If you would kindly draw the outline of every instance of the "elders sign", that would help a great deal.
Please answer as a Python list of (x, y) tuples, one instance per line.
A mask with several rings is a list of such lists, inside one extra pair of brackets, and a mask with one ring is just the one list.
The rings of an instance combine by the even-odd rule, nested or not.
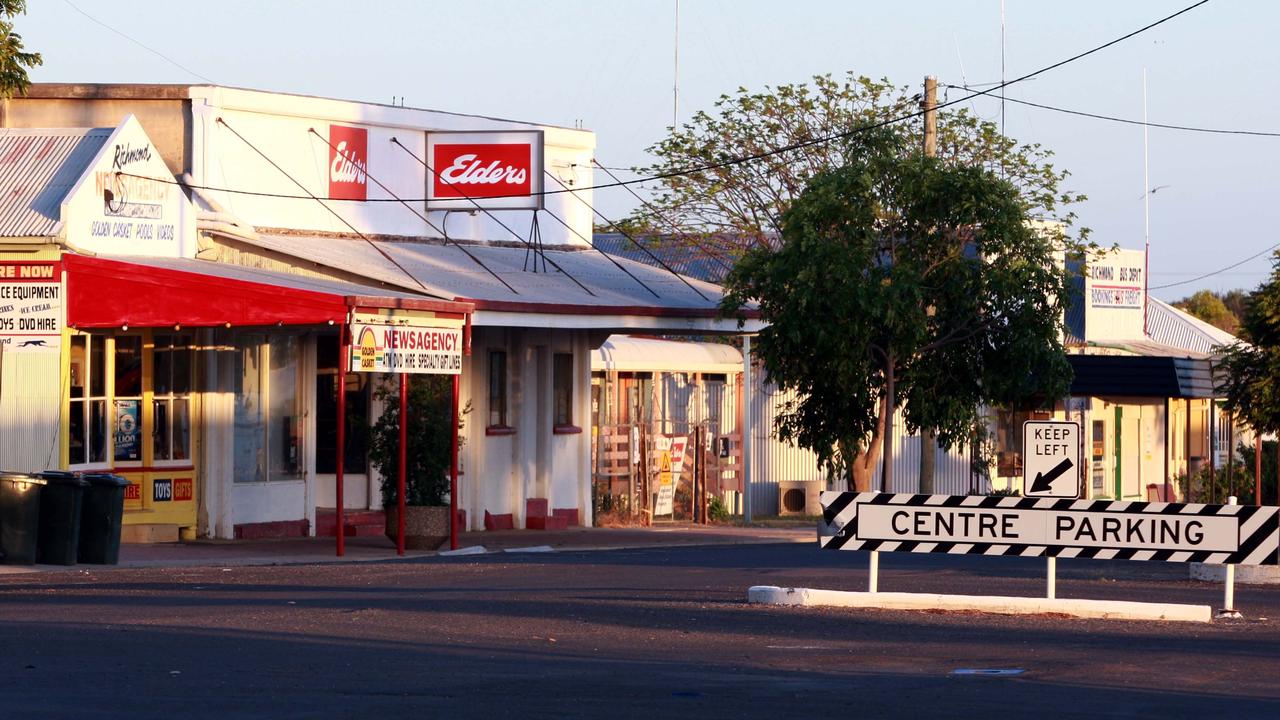
[(474, 132), (430, 132), (427, 136), (427, 207), (431, 210), (473, 210), (479, 207), (489, 210), (537, 210), (543, 208), (543, 135), (541, 131), (478, 131)]

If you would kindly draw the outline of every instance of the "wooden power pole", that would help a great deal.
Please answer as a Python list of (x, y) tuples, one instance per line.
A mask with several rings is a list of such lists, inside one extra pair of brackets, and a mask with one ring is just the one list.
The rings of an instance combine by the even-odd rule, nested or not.
[[(937, 92), (937, 79), (933, 76), (926, 76), (924, 82), (924, 95), (920, 105), (923, 111), (923, 154), (928, 157), (936, 157), (937, 129), (936, 124)], [(919, 449), (920, 455), (918, 492), (931, 495), (934, 491), (934, 476), (937, 442), (934, 428), (921, 428)]]

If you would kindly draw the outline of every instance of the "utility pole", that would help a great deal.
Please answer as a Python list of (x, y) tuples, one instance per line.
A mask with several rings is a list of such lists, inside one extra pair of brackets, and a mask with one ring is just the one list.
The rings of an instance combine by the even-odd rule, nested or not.
[[(926, 157), (937, 157), (937, 128), (936, 124), (937, 92), (937, 79), (933, 76), (926, 76), (924, 82), (924, 95), (921, 105), (923, 112), (923, 152)], [(937, 441), (934, 427), (921, 428), (919, 450), (920, 454), (919, 465), (919, 478), (918, 493), (931, 495), (934, 491), (934, 477)]]

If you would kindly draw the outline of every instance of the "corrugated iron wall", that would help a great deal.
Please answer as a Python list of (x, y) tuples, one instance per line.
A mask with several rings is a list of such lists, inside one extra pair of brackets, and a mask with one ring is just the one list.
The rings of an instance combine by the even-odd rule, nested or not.
[[(753, 370), (753, 385), (749, 426), (753, 428), (752, 469), (752, 510), (754, 515), (772, 515), (778, 512), (778, 483), (782, 481), (826, 481), (826, 475), (817, 465), (817, 455), (811, 451), (792, 446), (775, 438), (773, 432), (774, 420), (788, 401), (794, 399), (795, 392), (783, 392), (764, 380), (762, 368)], [(989, 488), (985, 480), (972, 474), (970, 450), (966, 445), (949, 451), (939, 448), (935, 455), (934, 494), (966, 494), (973, 488), (984, 493)], [(920, 437), (906, 433), (900, 419), (895, 426), (892, 492), (919, 492)], [(872, 487), (879, 488), (881, 472), (877, 467)]]
[(60, 460), (59, 441), (61, 394), (59, 384), (59, 353), (20, 353), (8, 352), (0, 360), (0, 470), (28, 472), (57, 468)]

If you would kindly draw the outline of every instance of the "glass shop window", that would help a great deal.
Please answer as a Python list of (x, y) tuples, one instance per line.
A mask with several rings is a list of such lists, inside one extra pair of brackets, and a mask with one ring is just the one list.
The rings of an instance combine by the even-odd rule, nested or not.
[(508, 427), (507, 410), (508, 406), (507, 393), (507, 353), (503, 351), (491, 351), (487, 354), (489, 358), (488, 371), (488, 423), (489, 427)]
[(114, 337), (114, 390), (113, 459), (117, 462), (142, 462), (142, 400), (143, 378), (143, 338), (139, 335), (126, 335)]
[(235, 407), (233, 456), (234, 478), (235, 482), (252, 482), (296, 480), (303, 476), (304, 468), (302, 446), (302, 415), (299, 366), (301, 342), (296, 335), (241, 335), (235, 341)]
[(71, 338), (69, 392), (70, 399), (69, 408), (70, 421), (69, 426), (70, 464), (75, 465), (106, 462), (107, 458), (107, 377), (105, 344), (106, 338), (98, 336), (77, 335)]
[(573, 426), (573, 415), (572, 411), (573, 397), (573, 355), (568, 353), (555, 353), (553, 363), (553, 382), (554, 426)]
[(189, 461), (191, 457), (191, 399), (194, 352), (191, 335), (178, 335), (158, 334), (154, 336), (153, 371), (153, 460), (158, 461)]

